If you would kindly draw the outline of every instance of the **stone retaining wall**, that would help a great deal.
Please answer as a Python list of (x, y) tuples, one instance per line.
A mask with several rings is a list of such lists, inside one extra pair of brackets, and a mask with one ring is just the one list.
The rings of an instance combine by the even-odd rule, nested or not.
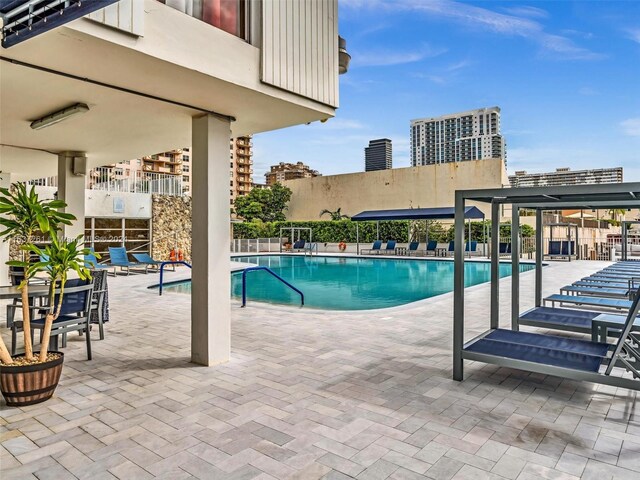
[(179, 197), (159, 195), (152, 195), (152, 236), (153, 240), (151, 256), (158, 260), (169, 260), (171, 249), (177, 246), (183, 251), (185, 261), (191, 260), (192, 210), (192, 198), (188, 196)]

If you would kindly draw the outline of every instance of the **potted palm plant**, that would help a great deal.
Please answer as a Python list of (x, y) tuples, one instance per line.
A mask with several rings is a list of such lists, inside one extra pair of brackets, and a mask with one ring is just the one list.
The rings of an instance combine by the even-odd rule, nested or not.
[[(6, 241), (13, 239), (21, 243), (22, 260), (6, 262), (9, 266), (24, 268), (24, 279), (19, 287), (21, 291), (25, 353), (11, 357), (0, 336), (0, 387), (8, 405), (24, 405), (38, 403), (51, 397), (59, 379), (64, 355), (59, 352), (47, 352), (52, 325), (60, 313), (68, 273), (73, 269), (82, 280), (90, 279), (90, 271), (84, 267), (83, 256), (90, 252), (82, 247), (81, 236), (70, 241), (58, 237), (61, 225), (71, 225), (75, 216), (56, 210), (67, 205), (61, 200), (41, 200), (32, 186), (29, 192), (24, 184), (16, 183), (10, 189), (0, 189), (0, 215), (0, 226), (5, 228), (0, 234)], [(29, 283), (38, 272), (45, 272), (50, 282), (49, 298), (40, 351), (34, 354), (31, 339), (30, 309), (28, 289)], [(32, 244), (36, 231), (48, 235), (51, 243), (42, 249)], [(40, 261), (30, 262), (31, 254), (37, 255)]]

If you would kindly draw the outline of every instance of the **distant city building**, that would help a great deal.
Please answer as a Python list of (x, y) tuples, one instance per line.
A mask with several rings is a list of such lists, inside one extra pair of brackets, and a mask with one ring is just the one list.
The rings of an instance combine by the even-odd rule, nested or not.
[(586, 170), (578, 170), (572, 171), (566, 168), (557, 168), (555, 172), (543, 173), (535, 173), (529, 174), (525, 171), (516, 171), (514, 175), (509, 176), (509, 180), (511, 187), (527, 187), (546, 186), (569, 185), (612, 183), (623, 183), (623, 168), (621, 167)]
[(230, 139), (230, 202), (232, 205), (236, 197), (248, 194), (251, 190), (253, 185), (252, 178), (253, 170), (252, 147), (251, 136), (242, 136)]
[(281, 162), (277, 165), (270, 167), (270, 172), (265, 174), (266, 180), (266, 185), (270, 186), (276, 183), (280, 183), (284, 181), (289, 180), (304, 178), (316, 177), (321, 175), (318, 171), (310, 169), (310, 167), (301, 162), (297, 162), (296, 164)]
[[(190, 147), (165, 152), (146, 156), (141, 158), (123, 162), (109, 166), (117, 177), (127, 177), (131, 175), (136, 175), (143, 180), (146, 175), (159, 174), (165, 174), (180, 177), (183, 194), (190, 194), (192, 179)], [(252, 148), (251, 136), (242, 136), (230, 139), (230, 201), (232, 205), (236, 197), (248, 194), (252, 188), (253, 161), (251, 148)]]
[(411, 166), (416, 166), (494, 158), (502, 158), (506, 165), (506, 147), (504, 139), (500, 133), (500, 107), (491, 107), (436, 117), (411, 120)]
[(365, 171), (372, 171), (388, 169), (392, 169), (392, 143), (390, 139), (382, 138), (384, 139), (369, 140), (369, 146), (365, 148)]

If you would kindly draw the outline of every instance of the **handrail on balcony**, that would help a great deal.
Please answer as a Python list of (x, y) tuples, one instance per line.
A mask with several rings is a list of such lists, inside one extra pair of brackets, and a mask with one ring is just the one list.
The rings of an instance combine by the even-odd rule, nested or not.
[(288, 287), (296, 292), (300, 295), (301, 301), (301, 307), (304, 306), (304, 296), (303, 292), (298, 289), (267, 267), (260, 266), (246, 268), (242, 272), (242, 307), (246, 307), (246, 277), (248, 272), (262, 270), (266, 271)]

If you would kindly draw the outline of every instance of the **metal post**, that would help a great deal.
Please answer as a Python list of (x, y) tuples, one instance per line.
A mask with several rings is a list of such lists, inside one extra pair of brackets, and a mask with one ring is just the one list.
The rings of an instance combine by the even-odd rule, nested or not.
[(491, 203), (491, 282), (490, 305), (490, 328), (495, 329), (499, 327), (499, 281), (500, 277), (499, 272), (499, 239), (500, 219), (499, 215), (500, 203)]
[(359, 224), (360, 223), (356, 222), (356, 232), (357, 250), (357, 255), (359, 255)]
[(376, 240), (380, 240), (379, 227), (379, 221), (376, 221)]
[(543, 211), (537, 208), (536, 213), (536, 223), (535, 244), (536, 260), (535, 283), (535, 306), (539, 308), (542, 304), (542, 280), (543, 236)]
[(626, 221), (623, 220), (621, 223), (621, 238), (622, 242), (621, 249), (621, 260), (623, 261), (627, 261), (627, 238), (628, 236), (627, 225)]
[(519, 330), (519, 326), (518, 322), (519, 316), (519, 266), (520, 256), (519, 233), (519, 209), (516, 204), (512, 204), (511, 244), (512, 254), (512, 286), (511, 299), (512, 303), (511, 310), (511, 316), (512, 330), (517, 331)]
[(454, 318), (453, 341), (453, 380), (462, 381), (463, 377), (463, 366), (462, 351), (464, 339), (464, 222), (465, 200), (462, 192), (456, 190), (455, 197), (455, 210), (454, 275)]
[(567, 224), (567, 247), (568, 257), (568, 261), (571, 262), (571, 257), (573, 253), (571, 246), (571, 228), (572, 227)]

